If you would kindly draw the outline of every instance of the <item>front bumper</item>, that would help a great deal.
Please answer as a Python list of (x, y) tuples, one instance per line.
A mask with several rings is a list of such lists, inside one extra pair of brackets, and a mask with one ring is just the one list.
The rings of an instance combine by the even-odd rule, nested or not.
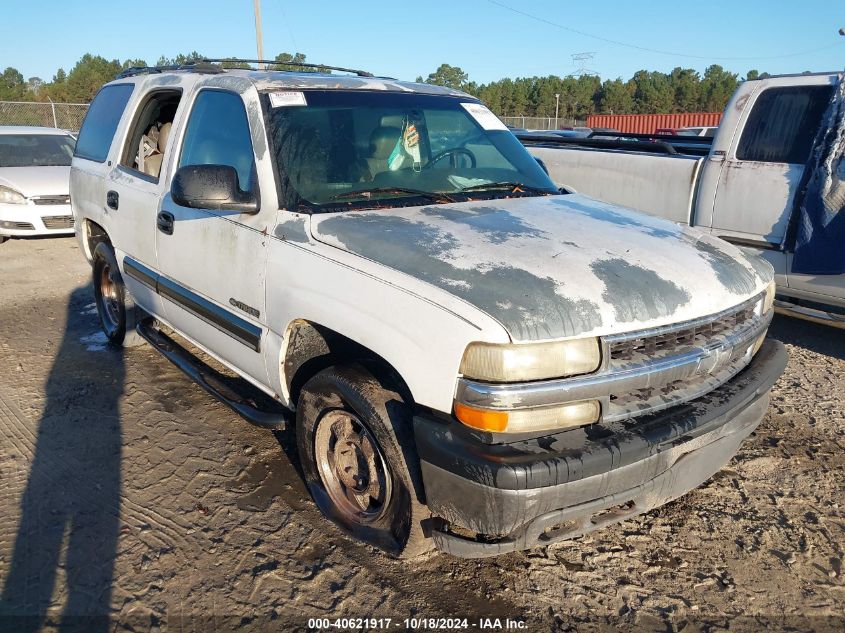
[(780, 342), (766, 341), (748, 367), (727, 383), (696, 400), (650, 416), (597, 424), (552, 435), (508, 444), (486, 444), (461, 431), (461, 427), (428, 416), (414, 416), (415, 433), (428, 507), (436, 518), (432, 538), (440, 549), (461, 557), (485, 557), (571, 538), (647, 511), (680, 496), (704, 482), (730, 460), (742, 442), (758, 425), (768, 409), (770, 389), (786, 366), (786, 350)]
[(74, 231), (72, 210), (70, 204), (35, 204), (32, 200), (28, 200), (26, 204), (0, 204), (0, 235), (12, 237), (26, 237), (52, 235), (72, 235)]

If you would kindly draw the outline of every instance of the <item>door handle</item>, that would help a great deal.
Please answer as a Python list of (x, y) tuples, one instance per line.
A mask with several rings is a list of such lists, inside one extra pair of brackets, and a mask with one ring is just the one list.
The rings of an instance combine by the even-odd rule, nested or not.
[(117, 210), (119, 206), (119, 196), (117, 192), (113, 190), (107, 191), (106, 199), (106, 203), (108, 207), (114, 210)]
[(162, 210), (157, 217), (157, 226), (158, 230), (167, 235), (173, 235), (175, 217), (170, 213)]

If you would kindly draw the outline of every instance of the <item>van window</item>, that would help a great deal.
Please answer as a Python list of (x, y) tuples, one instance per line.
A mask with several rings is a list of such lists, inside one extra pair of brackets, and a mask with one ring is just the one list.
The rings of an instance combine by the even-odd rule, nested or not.
[(94, 99), (89, 108), (79, 134), (74, 156), (102, 163), (106, 160), (115, 132), (135, 85), (127, 83), (107, 86), (103, 87)]
[(746, 123), (736, 154), (738, 160), (799, 164), (806, 163), (824, 112), (830, 100), (832, 87), (828, 86), (793, 86), (795, 87), (772, 88), (764, 90), (756, 101)]
[(179, 167), (190, 165), (229, 165), (238, 171), (239, 186), (242, 191), (251, 191), (254, 185), (255, 175), (254, 157), (247, 117), (241, 97), (233, 93), (216, 90), (203, 90), (197, 95), (190, 117), (185, 134)]

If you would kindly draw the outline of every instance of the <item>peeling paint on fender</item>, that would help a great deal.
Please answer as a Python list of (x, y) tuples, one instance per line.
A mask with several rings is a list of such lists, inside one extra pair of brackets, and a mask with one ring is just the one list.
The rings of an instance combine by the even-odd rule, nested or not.
[(280, 222), (277, 226), (274, 232), (274, 236), (283, 240), (292, 242), (305, 243), (309, 243), (309, 237), (305, 227), (307, 218), (301, 217), (299, 218), (293, 218), (284, 222)]

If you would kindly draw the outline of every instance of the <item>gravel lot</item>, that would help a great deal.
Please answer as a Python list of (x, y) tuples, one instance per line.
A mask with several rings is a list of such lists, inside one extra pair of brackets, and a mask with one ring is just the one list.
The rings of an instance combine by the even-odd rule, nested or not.
[(770, 335), (787, 343), (791, 357), (787, 371), (776, 387), (769, 416), (727, 467), (702, 487), (655, 512), (578, 540), (483, 562), (465, 561), (438, 554), (415, 562), (393, 561), (350, 541), (319, 515), (298, 477), (293, 438), (254, 428), (204, 393), (155, 352), (143, 347), (121, 352), (106, 347), (99, 332), (87, 266), (73, 239), (10, 241), (0, 247), (0, 533), (0, 630), (174, 631), (277, 630), (306, 629), (308, 617), (392, 617), (391, 627), (409, 617), (467, 617), (472, 630), (484, 617), (519, 619), (529, 631), (619, 628), (630, 630), (844, 630), (845, 592), (842, 565), (845, 542), (845, 332), (776, 316)]

